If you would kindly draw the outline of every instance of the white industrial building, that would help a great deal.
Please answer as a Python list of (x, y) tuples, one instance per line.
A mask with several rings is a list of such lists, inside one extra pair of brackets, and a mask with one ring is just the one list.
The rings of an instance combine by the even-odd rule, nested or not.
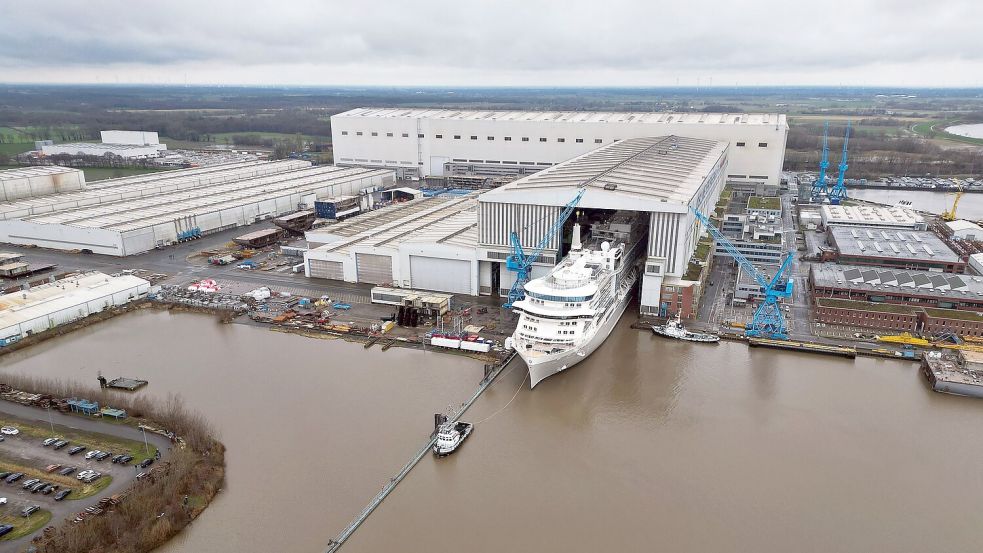
[(396, 171), (398, 178), (447, 175), (456, 173), (499, 174), (530, 174), (616, 141), (634, 138), (674, 135), (724, 142), (730, 145), (729, 163), (725, 177), (736, 186), (759, 184), (763, 187), (778, 189), (788, 129), (785, 115), (777, 114), (485, 111), (441, 109), (357, 108), (331, 117), (332, 137), (335, 160), (337, 164), (388, 168)]
[(129, 159), (155, 158), (168, 148), (159, 142), (158, 133), (150, 131), (138, 131), (108, 130), (101, 132), (101, 143), (67, 143), (55, 144), (49, 143), (41, 145), (41, 154), (46, 155), (69, 155), (102, 156), (108, 154)]
[(81, 170), (57, 166), (30, 166), (16, 169), (0, 170), (0, 202), (7, 202), (57, 193), (84, 190), (86, 186), (84, 174)]
[(910, 209), (898, 206), (888, 207), (862, 205), (858, 206), (831, 205), (823, 205), (820, 212), (823, 225), (827, 227), (832, 225), (889, 228), (898, 229), (927, 230), (927, 222), (922, 216)]
[(146, 296), (150, 288), (149, 281), (130, 275), (111, 276), (93, 271), (21, 291), (0, 295), (0, 345), (7, 345), (27, 336), (81, 319), (109, 308), (122, 305)]
[(969, 256), (968, 261), (969, 266), (976, 275), (983, 275), (983, 253), (977, 253)]
[(979, 241), (983, 240), (983, 229), (978, 224), (964, 220), (958, 220), (945, 223), (948, 230), (951, 236), (956, 239), (961, 240)]
[[(620, 140), (604, 145), (593, 151), (485, 193), (479, 196), (479, 289), (488, 294), (497, 286), (500, 294), (506, 295), (516, 277), (503, 266), (510, 251), (510, 233), (516, 230), (523, 245), (530, 247), (539, 243), (565, 206), (582, 186), (587, 188), (578, 206), (579, 210), (626, 210), (638, 213), (640, 223), (648, 226), (647, 250), (641, 292), (641, 313), (658, 313), (663, 281), (680, 279), (685, 273), (700, 236), (705, 233), (690, 208), (706, 213), (712, 210), (724, 186), (729, 146), (726, 142), (684, 137), (669, 136)], [(533, 265), (533, 277), (545, 274), (561, 257), (562, 237), (557, 235), (550, 240), (539, 262)]]
[(393, 183), (393, 171), (329, 166), (313, 167), (306, 161), (286, 160), (273, 162), (248, 162), (183, 171), (172, 171), (97, 182), (84, 190), (0, 203), (0, 242), (34, 245), (56, 249), (89, 251), (105, 255), (123, 256), (141, 253), (179, 241), (284, 215), (305, 207), (312, 207), (315, 200), (344, 195), (359, 195)]
[(423, 198), (392, 205), (331, 225), (307, 232), (306, 237), (311, 249), (305, 253), (305, 274), (310, 277), (473, 295), (478, 295), (477, 220), (477, 201), (475, 193), (466, 196)]

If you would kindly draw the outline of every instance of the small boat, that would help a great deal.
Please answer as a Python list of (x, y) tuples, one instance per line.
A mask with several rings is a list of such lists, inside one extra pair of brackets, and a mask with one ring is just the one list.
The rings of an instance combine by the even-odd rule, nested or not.
[(460, 421), (458, 422), (444, 422), (438, 427), (437, 432), (436, 441), (433, 446), (433, 453), (439, 457), (447, 456), (457, 450), (457, 449), (471, 433), (474, 425), (467, 422)]
[(654, 333), (662, 336), (676, 339), (695, 342), (714, 343), (719, 342), (720, 338), (717, 334), (692, 332), (685, 329), (678, 314), (675, 318), (670, 319), (663, 325), (655, 325), (651, 327)]

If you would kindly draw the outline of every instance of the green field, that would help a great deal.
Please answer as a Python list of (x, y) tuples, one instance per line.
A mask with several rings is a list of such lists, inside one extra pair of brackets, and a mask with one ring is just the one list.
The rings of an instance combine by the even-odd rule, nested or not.
[(911, 130), (922, 137), (932, 139), (940, 139), (969, 144), (983, 146), (983, 139), (959, 136), (944, 131), (944, 128), (959, 124), (959, 120), (932, 120), (912, 125)]
[(11, 541), (31, 534), (43, 527), (51, 520), (52, 516), (51, 512), (43, 509), (36, 512), (28, 518), (20, 516), (19, 512), (15, 513), (12, 507), (5, 506), (3, 509), (10, 512), (0, 512), (0, 523), (7, 524), (14, 526), (14, 530), (2, 537), (0, 540), (7, 541)]
[(330, 141), (330, 137), (286, 133), (264, 132), (230, 132), (228, 133), (222, 133), (212, 134), (213, 141), (220, 143), (230, 143), (232, 137), (239, 136), (247, 136), (262, 140), (285, 141), (293, 141), (299, 138), (305, 141), (320, 142)]

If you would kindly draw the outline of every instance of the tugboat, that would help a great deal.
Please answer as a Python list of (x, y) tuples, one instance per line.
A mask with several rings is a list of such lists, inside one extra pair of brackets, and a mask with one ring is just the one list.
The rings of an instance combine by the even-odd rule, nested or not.
[(665, 325), (655, 325), (651, 327), (654, 334), (681, 340), (696, 342), (713, 343), (719, 342), (720, 338), (718, 335), (709, 333), (699, 333), (686, 330), (682, 324), (678, 312), (676, 317), (668, 320)]
[(456, 451), (473, 430), (473, 424), (468, 422), (458, 421), (457, 423), (444, 421), (438, 425), (436, 433), (436, 440), (432, 449), (434, 454), (438, 457), (446, 456)]

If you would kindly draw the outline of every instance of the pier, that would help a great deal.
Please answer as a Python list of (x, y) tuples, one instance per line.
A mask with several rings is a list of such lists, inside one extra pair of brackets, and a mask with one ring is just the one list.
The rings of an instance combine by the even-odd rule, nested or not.
[[(333, 553), (339, 550), (351, 536), (367, 519), (372, 513), (410, 472), (431, 450), (436, 440), (435, 433), (428, 440), (402, 468), (396, 475), (391, 478), (382, 489), (338, 536), (329, 542), (326, 553)], [(502, 372), (516, 357), (514, 350), (499, 364), (492, 366), (486, 365), (486, 373), (472, 397), (462, 405), (461, 410), (448, 421), (457, 422), (460, 418), (489, 387)]]

